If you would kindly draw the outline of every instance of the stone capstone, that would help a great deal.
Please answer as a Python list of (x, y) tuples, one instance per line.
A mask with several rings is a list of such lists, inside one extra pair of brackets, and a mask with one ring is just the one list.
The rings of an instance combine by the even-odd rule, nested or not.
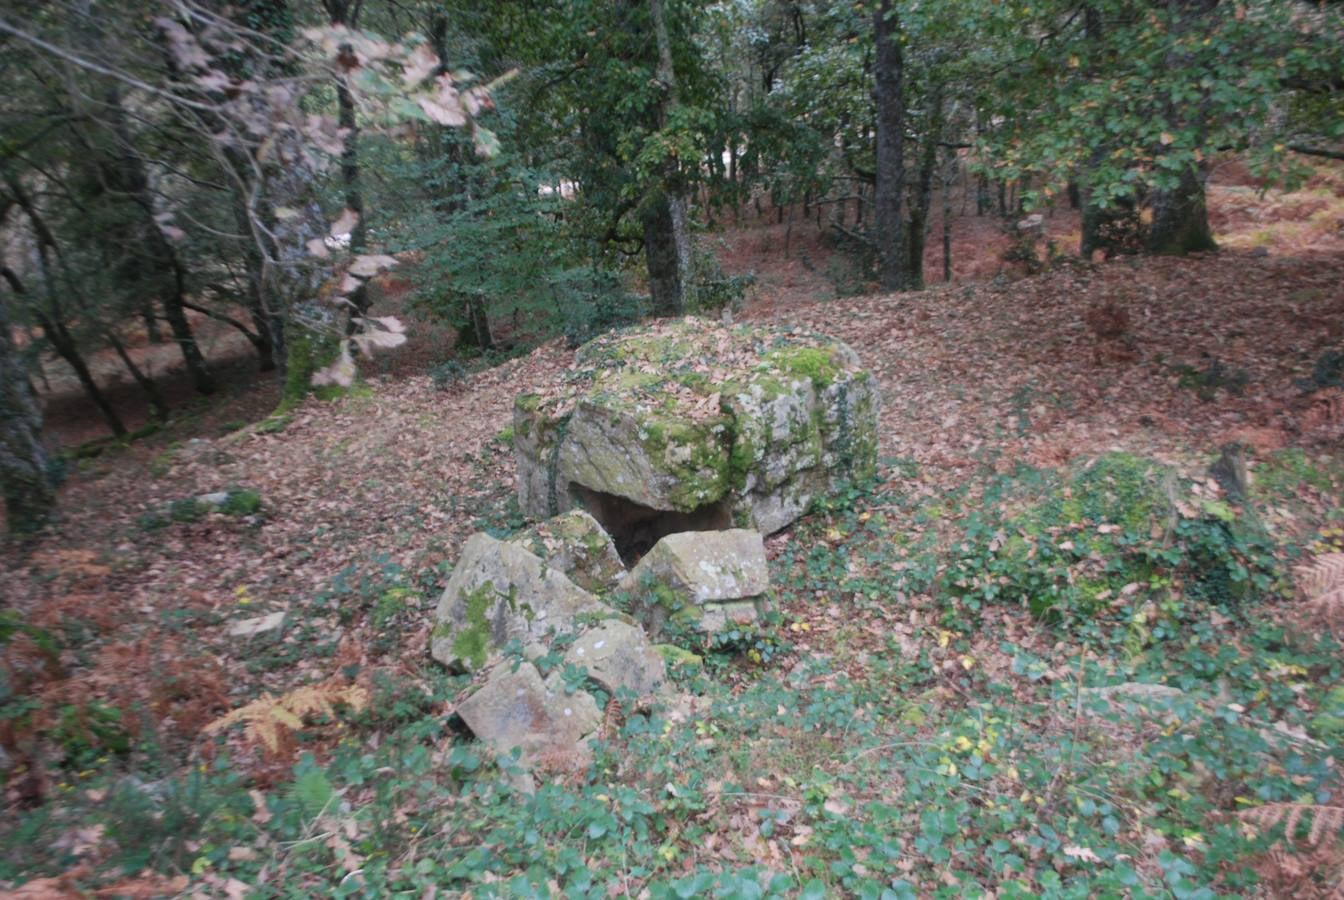
[(533, 518), (546, 518), (582, 504), (594, 510), (620, 546), (623, 538), (592, 502), (618, 500), (646, 511), (686, 514), (712, 510), (715, 516), (771, 534), (804, 514), (812, 500), (844, 480), (870, 478), (876, 466), (878, 396), (874, 380), (847, 345), (822, 335), (778, 329), (726, 325), (702, 319), (687, 318), (602, 336), (581, 348), (560, 387), (544, 394), (525, 394), (515, 400), (514, 427), (520, 505)]
[(595, 594), (611, 589), (627, 572), (611, 538), (598, 522), (585, 510), (575, 509), (535, 525), (510, 539), (544, 560), (580, 587)]
[(440, 600), (431, 637), (431, 653), (435, 659), (453, 669), (475, 671), (483, 668), (490, 658), (515, 638), (525, 646), (544, 640), (549, 633), (575, 630), (576, 618), (587, 613), (599, 616), (616, 615), (595, 597), (522, 546), (477, 533), (467, 541)]

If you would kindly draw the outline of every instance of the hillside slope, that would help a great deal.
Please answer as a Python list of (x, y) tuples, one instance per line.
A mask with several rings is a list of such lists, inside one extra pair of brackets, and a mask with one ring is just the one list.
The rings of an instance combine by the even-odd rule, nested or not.
[[(813, 303), (779, 310), (771, 321), (832, 333), (850, 343), (881, 380), (883, 481), (867, 496), (844, 498), (769, 542), (783, 613), (770, 632), (741, 639), (742, 655), (686, 682), (701, 695), (693, 734), (660, 751), (627, 734), (629, 759), (567, 786), (590, 816), (617, 785), (661, 813), (633, 886), (767, 861), (771, 873), (802, 873), (785, 894), (815, 880), (826, 890), (858, 891), (873, 871), (920, 887), (1009, 877), (970, 860), (996, 841), (979, 812), (969, 838), (965, 748), (979, 745), (990, 812), (1024, 791), (1062, 835), (1068, 809), (1088, 801), (1107, 845), (1105, 872), (1137, 867), (1146, 881), (1163, 878), (1162, 854), (1187, 851), (1179, 833), (1152, 825), (1173, 810), (1113, 780), (1088, 788), (1109, 757), (1079, 745), (1079, 758), (1027, 775), (1029, 748), (1079, 734), (1079, 716), (1050, 706), (1041, 691), (1081, 684), (1085, 670), (1120, 679), (1164, 662), (1160, 646), (1091, 645), (1085, 633), (1059, 633), (1018, 609), (997, 606), (974, 613), (949, 599), (941, 559), (1001, 476), (1124, 450), (1199, 477), (1226, 441), (1249, 445), (1252, 478), (1263, 468), (1283, 490), (1259, 515), (1285, 548), (1331, 541), (1327, 516), (1338, 509), (1343, 394), (1322, 384), (1344, 373), (1316, 365), (1344, 339), (1344, 256), (1297, 258), (1231, 252), (1189, 260), (1137, 260), (1073, 266), (1019, 281)], [(463, 751), (441, 727), (461, 680), (447, 679), (427, 661), (429, 614), (459, 545), (474, 529), (518, 527), (508, 443), (512, 397), (557, 379), (572, 354), (555, 342), (443, 391), (424, 376), (374, 382), (337, 401), (310, 400), (289, 417), (202, 441), (183, 431), (85, 461), (64, 490), (61, 528), (4, 560), (0, 591), (27, 621), (62, 637), (59, 665), (17, 637), (10, 650), (11, 682), (30, 691), (37, 706), (0, 735), (26, 766), (10, 779), (10, 803), (50, 801), (58, 813), (37, 828), (53, 842), (100, 816), (65, 785), (66, 772), (145, 764), (116, 734), (154, 740), (164, 777), (185, 761), (223, 757), (262, 786), (288, 783), (293, 759), (232, 731), (222, 749), (200, 727), (253, 698), (325, 679), (356, 678), (379, 698), (350, 733), (322, 718), (298, 746), (326, 761), (361, 747), (371, 761), (385, 744), (433, 748), (446, 793), (412, 816), (449, 828)], [(141, 861), (167, 876), (187, 868), (217, 890), (231, 878), (260, 878), (252, 859), (271, 860), (265, 875), (292, 890), (315, 890), (375, 851), (327, 846), (312, 865), (296, 863), (269, 842), (289, 839), (260, 820), (229, 839), (256, 849), (231, 857), (178, 847)], [(83, 859), (92, 866), (123, 859), (135, 841), (111, 828), (80, 845), (23, 857), (24, 832), (9, 833), (0, 878), (57, 873)], [(1311, 646), (1292, 659), (1315, 679), (1310, 689), (1264, 701), (1263, 724), (1313, 714), (1339, 676)], [(1084, 838), (1028, 852), (1031, 813), (1019, 809), (1004, 833), (1020, 858), (1078, 866)], [(577, 823), (599, 847), (653, 813), (629, 813), (620, 829), (565, 818), (547, 840), (550, 854), (575, 849), (564, 834)], [(1223, 609), (1220, 640), (1254, 649), (1265, 623)], [(464, 887), (528, 869), (503, 851), (493, 863), (442, 880)], [(1223, 806), (1246, 789), (1235, 777), (1214, 785), (1160, 782)], [(393, 814), (363, 781), (346, 782), (350, 816)], [(241, 621), (282, 611), (288, 617), (280, 637), (230, 634)], [(1241, 772), (1266, 749), (1211, 748), (1197, 766), (1221, 760)], [(531, 826), (488, 796), (480, 814), (504, 834)], [(879, 799), (894, 806), (859, 817), (872, 842), (841, 834), (845, 815)], [(631, 877), (615, 856), (587, 864), (609, 891)], [(230, 489), (246, 500), (226, 514), (183, 501)], [(409, 785), (396, 781), (402, 820), (377, 826), (404, 835)], [(927, 806), (952, 824), (919, 824), (925, 844), (907, 839)], [(1029, 660), (1050, 675), (1011, 686)], [(321, 815), (295, 800), (300, 834)], [(1022, 704), (1014, 725), (989, 714), (1005, 704)], [(664, 761), (640, 773), (634, 761), (656, 751)], [(903, 762), (887, 745), (923, 748)], [(861, 858), (845, 858), (845, 841), (866, 847)], [(117, 710), (115, 728), (88, 710)], [(1037, 861), (1023, 884), (1042, 890)], [(1253, 679), (1225, 689), (1254, 695)], [(644, 776), (684, 785), (670, 793)], [(1194, 706), (1213, 702), (1190, 687)]]

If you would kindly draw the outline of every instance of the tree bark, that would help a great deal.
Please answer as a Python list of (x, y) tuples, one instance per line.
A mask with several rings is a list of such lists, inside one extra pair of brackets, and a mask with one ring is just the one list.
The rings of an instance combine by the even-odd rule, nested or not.
[(951, 186), (956, 177), (956, 150), (948, 148), (942, 176), (942, 223), (943, 281), (951, 283), (952, 277), (952, 227), (951, 223), (952, 213)]
[(1209, 226), (1205, 196), (1205, 181), (1207, 176), (1202, 167), (1192, 166), (1183, 171), (1178, 185), (1174, 190), (1153, 192), (1151, 201), (1153, 217), (1147, 240), (1147, 251), (1152, 254), (1184, 256), (1192, 252), (1216, 250), (1217, 246)]
[(874, 16), (875, 40), (876, 44), (874, 98), (876, 109), (876, 180), (874, 194), (874, 221), (880, 285), (887, 290), (906, 290), (912, 285), (904, 217), (905, 164), (904, 159), (904, 127), (905, 105), (903, 86), (903, 61), (899, 38), (899, 26), (890, 0), (881, 0)]
[(941, 139), (943, 117), (941, 85), (935, 85), (929, 99), (929, 128), (922, 147), (918, 173), (918, 189), (910, 210), (908, 237), (909, 249), (909, 275), (911, 287), (921, 289), (924, 284), (923, 270), (925, 246), (930, 225), (933, 180), (938, 160), (938, 146)]
[[(1217, 249), (1208, 221), (1205, 193), (1207, 166), (1203, 161), (1183, 167), (1178, 183), (1173, 188), (1153, 191), (1150, 197), (1153, 217), (1146, 244), (1147, 251), (1153, 254), (1182, 256), (1192, 252)], [(1184, 43), (1184, 37), (1192, 32), (1207, 31), (1207, 18), (1218, 5), (1219, 0), (1168, 0), (1175, 20), (1171, 24), (1172, 35), (1177, 47)], [(1202, 138), (1205, 128), (1203, 103), (1187, 104), (1178, 109), (1175, 104), (1167, 103), (1166, 116), (1172, 127), (1194, 125)], [(1190, 66), (1189, 55), (1179, 50), (1172, 50), (1167, 61), (1173, 67)]]
[[(665, 162), (659, 193), (644, 221), (645, 251), (655, 315), (674, 316), (685, 313), (692, 288), (692, 250), (687, 202), (675, 160)], [(669, 32), (662, 0), (648, 0), (658, 51), (657, 78), (662, 87), (663, 96), (657, 111), (659, 128), (665, 128), (678, 99)]]
[(38, 530), (46, 521), (56, 502), (56, 491), (49, 474), (49, 457), (41, 436), (42, 426), (41, 412), (32, 391), (26, 368), (13, 345), (11, 328), (5, 304), (0, 301), (0, 491), (3, 495), (10, 533), (25, 534)]
[[(366, 245), (367, 228), (364, 219), (364, 207), (360, 184), (360, 167), (358, 153), (358, 128), (354, 99), (343, 74), (336, 79), (336, 90), (338, 105), (338, 123), (344, 134), (340, 166), (346, 206), (358, 216), (350, 235), (349, 249), (352, 254), (362, 253)], [(325, 0), (331, 23), (356, 28), (363, 0)], [(367, 313), (369, 298), (366, 282), (361, 281), (360, 285), (348, 295), (351, 308), (346, 330), (347, 336), (357, 330), (356, 320)], [(350, 48), (346, 45), (343, 49), (348, 53)]]

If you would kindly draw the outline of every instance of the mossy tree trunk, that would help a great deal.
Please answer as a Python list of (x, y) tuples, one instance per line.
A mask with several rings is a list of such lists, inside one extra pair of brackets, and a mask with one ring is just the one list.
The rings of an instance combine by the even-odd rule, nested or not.
[(4, 303), (0, 303), (0, 490), (3, 494), (9, 530), (13, 533), (29, 533), (38, 529), (45, 522), (56, 502), (56, 491), (51, 479), (48, 455), (41, 438), (42, 420), (40, 409), (33, 394), (26, 368), (13, 346), (10, 325)]
[(900, 40), (900, 27), (891, 0), (881, 0), (874, 14), (875, 45), (874, 86), (873, 94), (876, 107), (876, 179), (874, 195), (875, 242), (879, 264), (879, 282), (885, 290), (905, 290), (912, 286), (904, 208), (906, 171), (904, 155), (905, 125), (904, 64)]
[(340, 340), (332, 334), (320, 333), (307, 328), (291, 319), (284, 327), (282, 343), (286, 350), (282, 396), (279, 411), (285, 411), (295, 406), (313, 391), (312, 379), (315, 373), (332, 362), (340, 351)]
[(1192, 165), (1184, 171), (1177, 187), (1169, 191), (1155, 192), (1152, 197), (1152, 221), (1147, 240), (1147, 251), (1154, 254), (1183, 256), (1190, 253), (1218, 249), (1209, 225), (1205, 195), (1205, 174)]
[[(660, 192), (644, 222), (645, 249), (654, 310), (658, 315), (675, 316), (685, 312), (692, 287), (692, 250), (688, 207), (685, 190), (674, 158), (666, 162)], [(679, 102), (668, 27), (662, 0), (648, 0), (658, 51), (657, 78), (664, 93), (657, 112), (659, 128), (666, 128), (671, 114)]]

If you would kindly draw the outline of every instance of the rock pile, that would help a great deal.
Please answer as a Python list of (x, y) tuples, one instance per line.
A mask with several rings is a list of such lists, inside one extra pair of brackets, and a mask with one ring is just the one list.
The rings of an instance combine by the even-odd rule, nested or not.
[(503, 755), (518, 749), (525, 768), (547, 760), (580, 766), (589, 758), (589, 743), (603, 719), (599, 698), (670, 700), (664, 656), (677, 659), (685, 652), (674, 645), (655, 645), (650, 635), (663, 636), (673, 631), (715, 630), (729, 621), (753, 621), (764, 606), (769, 580), (761, 535), (743, 530), (680, 533), (664, 537), (631, 572), (617, 556), (611, 539), (589, 513), (573, 509), (505, 542), (480, 532), (467, 540), (439, 603), (430, 642), (433, 657), (453, 670), (483, 673), (481, 687), (457, 707), (457, 714), (478, 738)]
[(430, 644), (433, 657), (456, 671), (479, 673), (479, 686), (456, 710), (477, 738), (503, 755), (518, 750), (525, 769), (559, 760), (582, 766), (602, 723), (604, 698), (670, 700), (665, 659), (685, 661), (689, 651), (661, 640), (753, 622), (765, 611), (770, 583), (762, 535), (787, 526), (840, 479), (866, 477), (875, 469), (877, 397), (872, 379), (845, 345), (819, 335), (720, 326), (706, 321), (686, 319), (600, 338), (578, 351), (577, 361), (554, 394), (519, 396), (514, 410), (520, 505), (541, 523), (506, 541), (479, 532), (466, 542), (438, 606)]

